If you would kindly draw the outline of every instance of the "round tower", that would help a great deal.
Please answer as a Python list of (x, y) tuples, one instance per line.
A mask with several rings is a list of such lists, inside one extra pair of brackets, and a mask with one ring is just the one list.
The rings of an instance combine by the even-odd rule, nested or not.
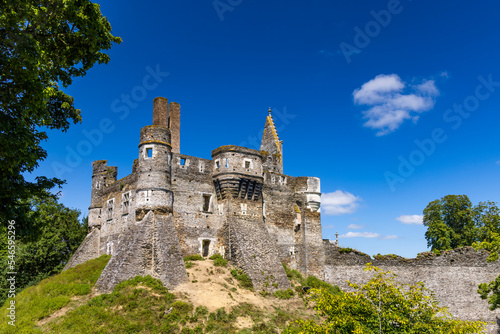
[(140, 134), (139, 157), (136, 170), (138, 177), (136, 195), (136, 219), (141, 220), (148, 211), (152, 210), (166, 213), (172, 212), (173, 198), (171, 190), (171, 156), (170, 131), (165, 125), (154, 125), (141, 128)]
[(258, 201), (261, 197), (263, 178), (262, 156), (260, 151), (232, 145), (220, 147), (212, 151), (212, 160), (214, 164), (213, 177), (218, 199), (237, 198)]

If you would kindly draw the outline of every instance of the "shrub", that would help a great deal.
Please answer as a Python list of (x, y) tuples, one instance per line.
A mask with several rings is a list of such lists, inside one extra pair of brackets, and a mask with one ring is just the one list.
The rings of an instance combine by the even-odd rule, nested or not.
[(348, 247), (344, 248), (340, 248), (339, 250), (339, 253), (343, 254), (344, 253), (349, 253), (353, 251), (353, 249)]
[(289, 299), (293, 297), (294, 295), (294, 291), (290, 288), (286, 290), (279, 290), (275, 291), (273, 295), (277, 298), (282, 299)]
[(323, 289), (334, 295), (337, 295), (341, 293), (341, 290), (337, 287), (339, 286), (334, 286), (319, 279), (313, 276), (308, 276), (306, 280), (305, 281), (306, 285), (312, 288), (319, 289)]
[(214, 261), (214, 265), (217, 266), (223, 267), (227, 267), (228, 260), (223, 258), (220, 254), (215, 254), (208, 258)]
[(192, 254), (185, 257), (184, 256), (184, 260), (185, 262), (190, 261), (203, 261), (205, 260), (201, 255), (197, 254)]

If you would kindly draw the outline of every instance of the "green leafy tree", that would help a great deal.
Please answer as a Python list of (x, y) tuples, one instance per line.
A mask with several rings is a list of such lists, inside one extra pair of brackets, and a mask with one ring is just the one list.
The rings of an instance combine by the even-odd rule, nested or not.
[(448, 195), (440, 199), (430, 202), (424, 210), (423, 224), (428, 228), (425, 234), (428, 246), (434, 251), (448, 250), (466, 246), (470, 246), (475, 242), (481, 242), (487, 239), (491, 232), (500, 233), (500, 217), (499, 210), (494, 202), (482, 202), (474, 207), (466, 195)]
[(326, 290), (318, 289), (313, 289), (312, 299), (318, 314), (326, 319), (323, 323), (318, 324), (313, 321), (301, 321), (302, 333), (352, 333), (356, 334), (385, 333), (395, 333), (419, 334), (423, 333), (450, 334), (481, 333), (484, 329), (486, 324), (478, 321), (464, 321), (452, 318), (446, 308), (439, 306), (432, 293), (420, 283), (410, 285), (398, 283), (395, 279), (395, 275), (368, 264), (365, 270), (374, 272), (373, 277), (364, 285), (348, 283), (355, 291), (336, 295), (330, 293)]
[(0, 224), (5, 226), (8, 219), (16, 219), (18, 234), (30, 226), (28, 218), (29, 208), (25, 201), (33, 196), (42, 197), (53, 196), (45, 190), (62, 185), (65, 181), (55, 178), (39, 177), (33, 182), (27, 181), (22, 174), (34, 171), (40, 161), (47, 157), (47, 153), (39, 144), (48, 138), (44, 129), (55, 129), (66, 131), (71, 123), (81, 122), (80, 110), (75, 108), (73, 98), (60, 90), (60, 85), (66, 87), (71, 84), (74, 77), (84, 76), (88, 70), (96, 64), (108, 63), (110, 57), (101, 51), (111, 48), (112, 43), (121, 43), (121, 38), (111, 35), (111, 27), (106, 18), (102, 16), (99, 6), (87, 0), (2, 0), (0, 4), (0, 187)]
[[(80, 214), (79, 210), (70, 209), (50, 198), (45, 199), (34, 198), (28, 203), (31, 210), (28, 217), (36, 226), (39, 232), (37, 236), (30, 239), (16, 240), (15, 247), (15, 257), (16, 285), (17, 291), (34, 284), (47, 277), (60, 272), (86, 236), (88, 228), (86, 217), (80, 222), (78, 218)], [(10, 257), (5, 256), (5, 250), (2, 248), (2, 257), (0, 261), (2, 277), (7, 277), (6, 273), (11, 271), (6, 264)], [(0, 306), (5, 299), (9, 284), (3, 279), (0, 283)], [(2, 240), (6, 235), (5, 230), (2, 226)]]
[[(472, 246), (477, 250), (482, 249), (487, 250), (490, 254), (487, 261), (496, 261), (499, 259), (500, 247), (500, 210), (494, 201), (481, 202), (474, 207), (466, 195), (448, 195), (438, 200), (432, 202), (424, 209), (424, 224), (428, 229), (425, 235), (429, 246), (434, 251), (446, 250), (466, 246)], [(479, 285), (478, 292), (483, 299), (488, 299), (491, 311), (500, 307), (500, 274), (496, 279), (488, 283), (483, 283)]]

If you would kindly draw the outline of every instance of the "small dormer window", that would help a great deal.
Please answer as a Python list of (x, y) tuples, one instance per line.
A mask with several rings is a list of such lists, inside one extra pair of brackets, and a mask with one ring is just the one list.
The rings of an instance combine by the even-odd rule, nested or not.
[(180, 164), (181, 166), (185, 166), (186, 162), (186, 158), (181, 158), (180, 160)]

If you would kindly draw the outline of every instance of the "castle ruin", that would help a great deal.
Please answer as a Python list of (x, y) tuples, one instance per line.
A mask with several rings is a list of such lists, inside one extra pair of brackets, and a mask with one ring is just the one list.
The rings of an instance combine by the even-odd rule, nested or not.
[(159, 279), (169, 288), (187, 280), (183, 257), (192, 254), (199, 254), (206, 257), (218, 253), (231, 260), (249, 275), (256, 289), (286, 289), (290, 286), (281, 262), (306, 274), (324, 278), (324, 257), (320, 213), (320, 179), (313, 177), (295, 177), (283, 174), (282, 144), (277, 133), (270, 110), (267, 116), (260, 151), (232, 145), (219, 147), (212, 151), (212, 160), (185, 155), (180, 152), (180, 105), (158, 96), (153, 103), (153, 125), (143, 127), (140, 132), (139, 157), (134, 163), (131, 174), (117, 181), (117, 167), (107, 166), (107, 161), (101, 160), (93, 162), (91, 201), (89, 209), (89, 234), (68, 264), (68, 268), (104, 254), (113, 255), (96, 285), (102, 290), (109, 291), (119, 282), (140, 275), (150, 275)]

